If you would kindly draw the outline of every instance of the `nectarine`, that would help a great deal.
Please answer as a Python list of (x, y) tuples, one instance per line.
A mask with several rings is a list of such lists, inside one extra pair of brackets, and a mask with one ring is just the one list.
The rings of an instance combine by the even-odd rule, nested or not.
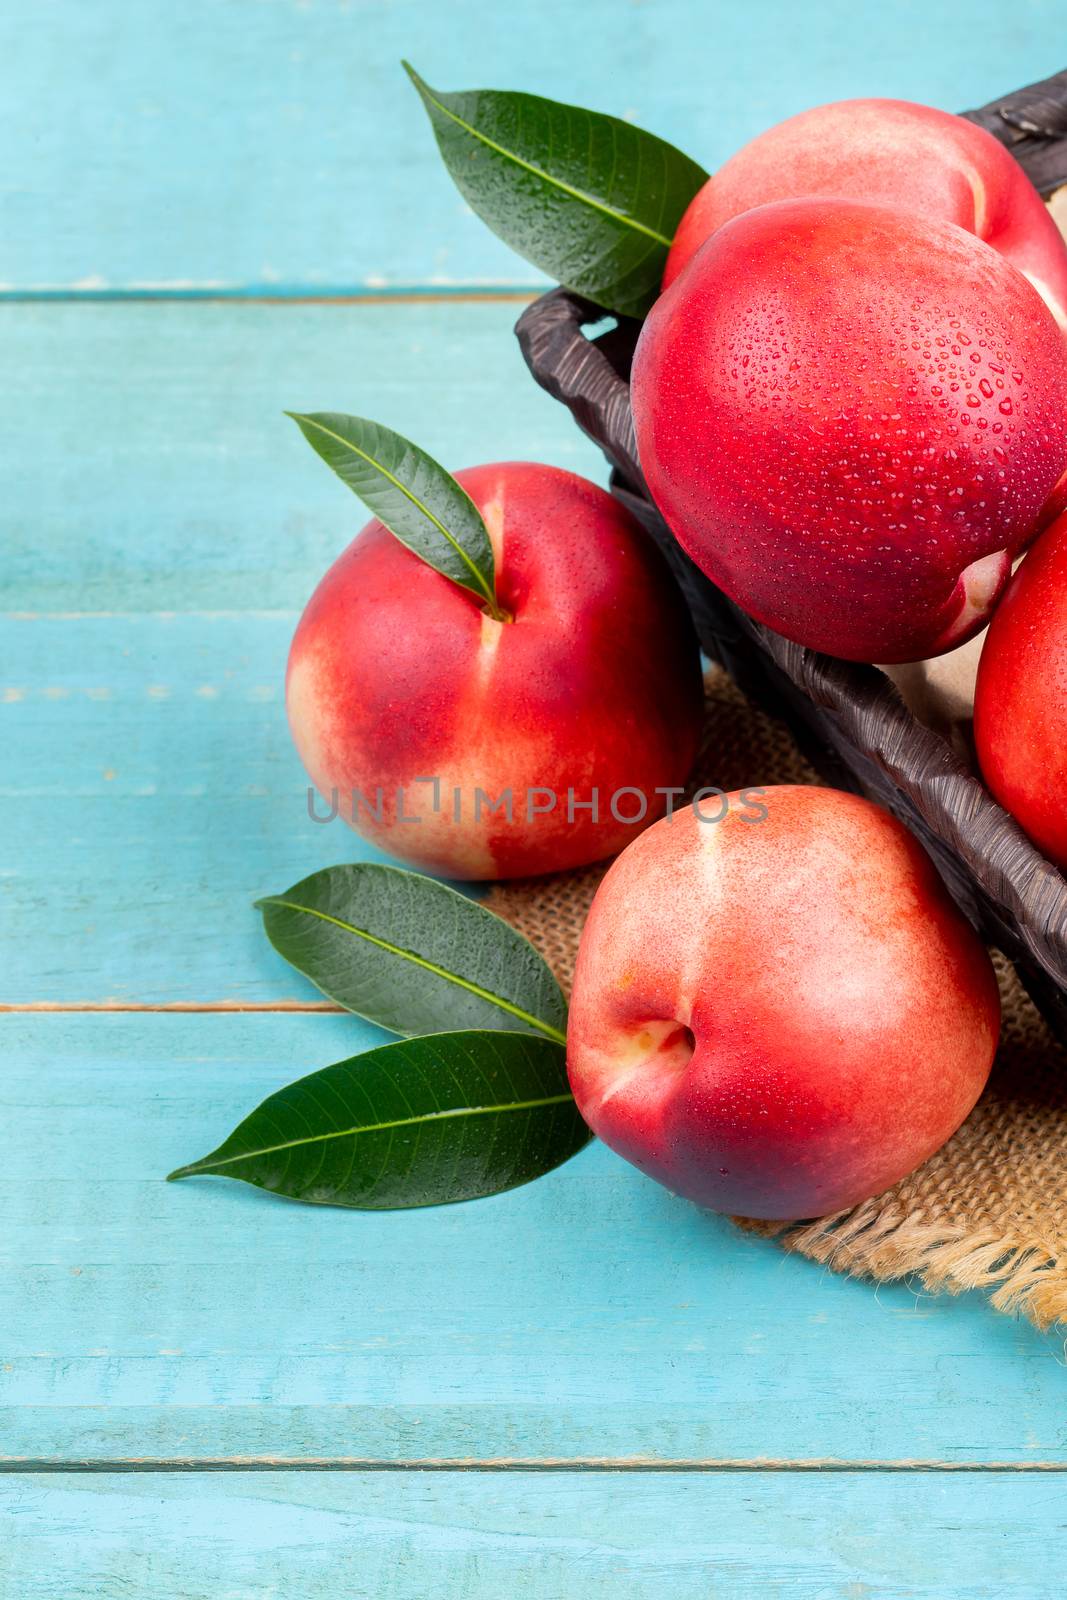
[(887, 99), (859, 99), (821, 106), (791, 118), (760, 135), (729, 159), (695, 196), (678, 227), (664, 277), (664, 288), (671, 284), (706, 239), (726, 220), (771, 201), (817, 195), (880, 202), (900, 207), (914, 217), (953, 222), (985, 241), (1011, 261), (1038, 289), (1063, 327), (1067, 325), (1067, 247), (1024, 169), (990, 133), (960, 117), (927, 106)]
[(991, 963), (977, 937), (955, 908), (925, 852), (899, 822), (863, 798), (815, 787), (766, 788), (759, 803), (744, 792), (675, 813), (635, 840), (611, 866), (595, 898), (580, 946), (568, 1030), (568, 1063), (572, 1089), (584, 1118), (607, 1145), (676, 1193), (716, 1210), (782, 1221), (828, 1214), (881, 1192), (933, 1153), (966, 1118), (986, 1082), (999, 1032), (999, 997)]
[(1051, 860), (1067, 869), (1067, 514), (1041, 535), (1012, 578), (983, 643), (975, 690), (974, 723), (975, 740), (982, 772), (991, 791)]
[(983, 626), (1010, 572), (1012, 558), (1036, 532), (1045, 503), (1067, 465), (1067, 342), (1037, 292), (1005, 257), (960, 227), (862, 201), (804, 199), (762, 205), (719, 227), (649, 314), (640, 335), (632, 371), (632, 402), (641, 464), (654, 498), (682, 545), (713, 581), (754, 617), (801, 644), (858, 661), (902, 662), (939, 654), (963, 642)]
[(287, 703), (294, 740), (312, 781), (349, 822), (381, 848), (421, 868), (460, 878), (494, 878), (559, 870), (611, 855), (666, 808), (667, 791), (683, 785), (696, 752), (703, 708), (698, 647), (685, 606), (659, 554), (631, 516), (605, 491), (573, 474), (534, 463), (480, 466), (456, 475), (488, 524), (504, 621), (488, 616), (474, 596), (422, 561), (376, 520), (369, 523), (324, 577), (299, 623), (288, 662)]

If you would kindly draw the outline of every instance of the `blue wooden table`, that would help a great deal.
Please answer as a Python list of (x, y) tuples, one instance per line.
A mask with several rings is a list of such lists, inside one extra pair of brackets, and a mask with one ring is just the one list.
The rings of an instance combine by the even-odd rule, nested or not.
[(537, 276), (483, 230), (443, 175), (422, 112), (396, 64), (403, 53), (440, 86), (517, 85), (633, 116), (712, 165), (760, 127), (807, 104), (852, 94), (893, 93), (960, 108), (1063, 66), (1062, 7), (1053, 0), (732, 5), (660, 0), (435, 5), (432, 0), (2, 0), (0, 7), (0, 502), (2, 509), (0, 1016), (0, 1594), (7, 1600), (109, 1600), (113, 1597), (498, 1600), (518, 1586), (531, 1597), (1062, 1596), (1067, 1506), (1065, 1339), (996, 1316), (976, 1297), (952, 1302), (841, 1279), (693, 1210), (595, 1146), (542, 1182), (493, 1200), (434, 1212), (372, 1215), (303, 1208), (209, 1180), (167, 1188), (162, 1174), (206, 1149), (273, 1087), (382, 1038), (370, 1025), (330, 1012), (264, 942), (251, 898), (363, 849), (340, 825), (314, 826), (284, 720), (281, 683), (287, 644), (303, 600), (360, 522), (358, 508), (314, 462), (281, 410), (337, 407), (380, 417), (451, 465), (528, 456), (604, 476), (593, 450), (526, 377), (509, 328)]

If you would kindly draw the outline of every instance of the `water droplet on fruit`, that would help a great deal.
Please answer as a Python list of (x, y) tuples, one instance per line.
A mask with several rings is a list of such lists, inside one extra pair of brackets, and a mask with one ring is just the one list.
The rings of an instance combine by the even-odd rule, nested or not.
[(1013, 411), (1013, 407), (1011, 399), (1006, 397), (1000, 401), (998, 409), (1003, 415), (1008, 416), (1012, 415)]

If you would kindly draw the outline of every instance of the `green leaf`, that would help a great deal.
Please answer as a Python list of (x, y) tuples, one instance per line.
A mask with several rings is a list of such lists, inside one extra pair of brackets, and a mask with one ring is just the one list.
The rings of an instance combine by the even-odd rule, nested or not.
[(540, 1033), (560, 1043), (565, 1039), (566, 1002), (555, 976), (528, 940), (497, 916), (452, 889), (418, 873), (363, 862), (327, 868), (309, 876), (284, 893), (257, 901), (268, 937), (279, 953), (340, 1005), (394, 1031), (408, 1035), (464, 1028), (489, 1028)]
[(618, 314), (641, 317), (658, 296), (667, 253), (682, 214), (708, 174), (670, 144), (619, 119), (526, 94), (495, 91), (441, 93), (430, 88), (406, 61), (404, 66), (427, 110), (444, 162), (465, 199), (488, 226), (521, 255), (562, 284)]
[(305, 414), (289, 413), (315, 451), (391, 532), (426, 563), (472, 593), (497, 616), (501, 615), (496, 602), (494, 560), (489, 534), (478, 508), (457, 481), (424, 451), (402, 436), (368, 419), (332, 412)]
[(210, 1155), (170, 1174), (171, 1180), (205, 1173), (231, 1177), (294, 1199), (366, 1209), (394, 1209), (447, 1203), (490, 1195), (532, 1180), (575, 1154), (591, 1137), (568, 1090), (563, 1047), (549, 1040), (510, 1032), (460, 1031), (392, 1043), (310, 1074), (269, 1097)]

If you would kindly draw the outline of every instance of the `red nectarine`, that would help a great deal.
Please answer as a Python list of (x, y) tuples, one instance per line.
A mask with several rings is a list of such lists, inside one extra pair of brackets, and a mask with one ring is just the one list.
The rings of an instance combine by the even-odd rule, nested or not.
[(853, 660), (899, 662), (934, 656), (963, 642), (981, 628), (1009, 575), (1012, 558), (1034, 534), (1049, 494), (1067, 466), (1067, 341), (1035, 290), (1005, 257), (957, 226), (858, 201), (804, 199), (764, 205), (720, 226), (655, 306), (644, 324), (633, 363), (632, 402), (641, 464), (653, 495), (678, 539), (712, 580), (754, 617), (802, 644)]
[(296, 746), (315, 785), (357, 829), (383, 849), (417, 866), (459, 878), (494, 878), (560, 870), (613, 854), (667, 806), (663, 792), (684, 784), (697, 747), (703, 705), (698, 650), (686, 608), (659, 555), (631, 516), (605, 491), (571, 473), (535, 464), (509, 463), (478, 467), (456, 475), (488, 524), (505, 622), (487, 615), (474, 596), (422, 561), (375, 520), (368, 524), (324, 577), (304, 613), (292, 644), (287, 681), (287, 707)]
[(718, 801), (679, 811), (636, 839), (611, 867), (595, 898), (580, 946), (568, 1030), (568, 1063), (572, 1089), (585, 1120), (605, 1143), (671, 1190), (715, 1210), (781, 1220), (818, 1216), (853, 1205), (887, 1188), (933, 1153), (966, 1118), (986, 1082), (998, 1037), (999, 998), (991, 962), (975, 934), (956, 910), (926, 854), (898, 821), (863, 798), (820, 788), (784, 787), (762, 790), (762, 809), (743, 792), (729, 796), (729, 811)]
[(754, 207), (777, 200), (818, 195), (879, 202), (898, 206), (914, 217), (951, 222), (978, 236), (1011, 261), (1038, 289), (1062, 325), (1067, 327), (1067, 247), (1024, 169), (990, 133), (960, 117), (922, 105), (887, 99), (860, 99), (821, 106), (791, 118), (761, 134), (729, 159), (697, 194), (680, 222), (664, 275), (664, 288), (671, 284), (706, 239), (723, 223)]
[(1067, 514), (1042, 534), (1013, 576), (984, 641), (975, 688), (975, 740), (982, 772), (991, 791), (1051, 860), (1067, 869)]

